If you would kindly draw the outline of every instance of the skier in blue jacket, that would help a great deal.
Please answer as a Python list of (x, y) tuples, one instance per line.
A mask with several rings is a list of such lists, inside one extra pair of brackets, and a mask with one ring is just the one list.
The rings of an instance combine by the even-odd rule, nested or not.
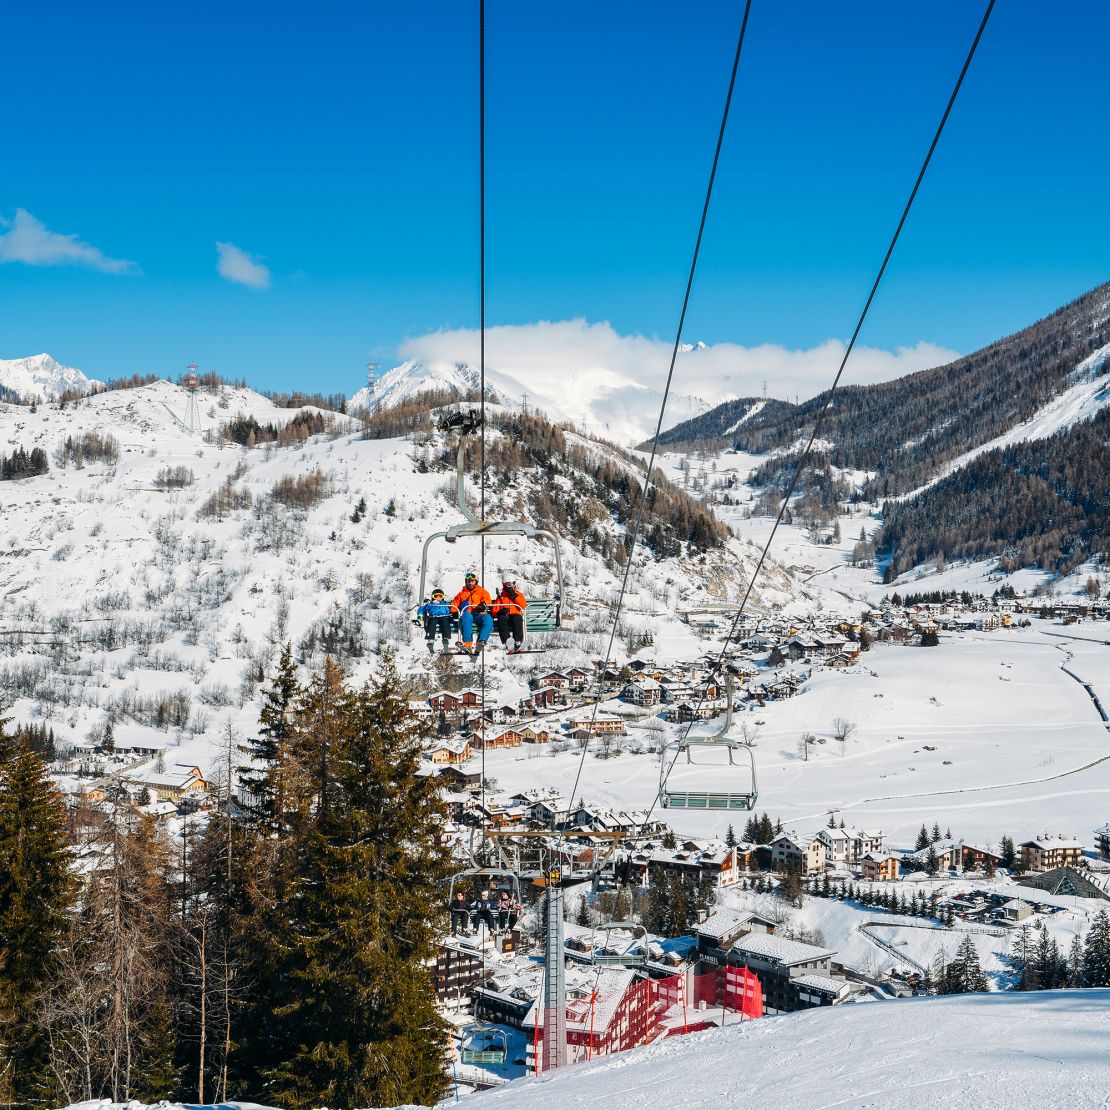
[(450, 642), (452, 619), (457, 613), (452, 604), (445, 599), (444, 590), (436, 588), (432, 591), (430, 599), (426, 599), (417, 610), (417, 621), (423, 620), (426, 642), (429, 653), (434, 653), (435, 649), (434, 641), (438, 632), (442, 640), (442, 653), (451, 654)]

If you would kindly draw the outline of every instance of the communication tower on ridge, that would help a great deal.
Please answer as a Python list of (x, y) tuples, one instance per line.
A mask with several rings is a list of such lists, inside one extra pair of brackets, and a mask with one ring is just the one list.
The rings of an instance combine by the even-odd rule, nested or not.
[(367, 410), (370, 415), (374, 415), (377, 410), (376, 383), (376, 371), (380, 367), (380, 363), (374, 360), (370, 360), (367, 364), (368, 375), (367, 373), (368, 397)]
[(187, 404), (183, 421), (189, 431), (199, 435), (201, 431), (197, 393), (200, 384), (197, 372), (197, 365), (194, 361), (187, 365), (185, 374), (182, 383), (187, 392)]

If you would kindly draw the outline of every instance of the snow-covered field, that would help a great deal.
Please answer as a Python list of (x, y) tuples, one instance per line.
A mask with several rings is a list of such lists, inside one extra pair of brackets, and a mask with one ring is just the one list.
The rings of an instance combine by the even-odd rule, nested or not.
[(683, 1110), (721, 1110), (726, 1107), (757, 1107), (761, 1110), (813, 1110), (838, 1106), (879, 1110), (935, 1110), (939, 1107), (1005, 1107), (1015, 1110), (1075, 1110), (1105, 1106), (1110, 1086), (1110, 990), (925, 998), (816, 1010), (673, 1038), (617, 1056), (524, 1080), (467, 1099), (478, 1110), (566, 1110), (571, 1107), (601, 1106), (614, 1110), (655, 1107)]
[[(889, 843), (910, 844), (920, 824), (936, 822), (968, 840), (997, 840), (1006, 833), (1022, 838), (1048, 831), (1089, 838), (1090, 830), (1105, 821), (1110, 800), (1110, 735), (1082, 686), (1059, 669), (1066, 656), (1056, 645), (1069, 643), (1033, 630), (943, 635), (938, 649), (877, 644), (855, 667), (842, 671), (816, 668), (798, 696), (739, 714), (757, 730), (755, 750), (760, 795), (756, 806), (800, 831), (815, 831), (831, 813), (853, 824), (883, 829)], [(657, 789), (661, 757), (648, 753), (604, 759), (588, 754), (579, 793), (606, 804), (649, 806)], [(570, 790), (581, 755), (511, 749), (488, 753), (486, 767), (504, 790), (542, 784)], [(680, 832), (696, 837), (723, 833), (730, 821), (740, 830), (745, 814), (697, 814), (671, 810), (666, 814)], [(1110, 648), (1085, 643), (1073, 663), (1108, 681)], [(833, 720), (839, 716), (859, 724), (858, 731), (844, 744), (832, 738)], [(799, 752), (799, 739), (807, 731), (819, 736), (806, 761)], [(1035, 624), (1062, 634), (1063, 628), (1039, 621)], [(650, 733), (629, 729), (646, 744)]]

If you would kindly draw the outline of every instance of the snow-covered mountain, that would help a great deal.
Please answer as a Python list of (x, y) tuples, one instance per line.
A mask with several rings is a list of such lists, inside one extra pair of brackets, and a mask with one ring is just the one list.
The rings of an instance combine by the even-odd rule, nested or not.
[[(278, 644), (289, 638), (306, 665), (318, 666), (324, 650), (337, 652), (355, 682), (373, 672), (379, 648), (393, 644), (405, 672), (420, 677), (430, 668), (423, 644), (409, 622), (417, 597), (421, 548), (428, 535), (460, 520), (430, 451), (405, 439), (366, 440), (356, 420), (330, 412), (332, 431), (301, 442), (245, 448), (206, 440), (186, 428), (186, 391), (162, 380), (140, 388), (104, 392), (70, 405), (0, 406), (0, 441), (28, 450), (41, 446), (51, 460), (49, 473), (0, 486), (0, 597), (4, 598), (0, 652), (0, 693), (17, 720), (50, 719), (63, 747), (83, 741), (112, 705), (117, 708), (116, 742), (170, 744), (171, 758), (211, 767), (218, 735), (228, 722), (243, 736), (257, 727), (256, 675)], [(654, 560), (642, 545), (625, 605), (622, 635), (650, 636), (670, 652), (698, 654), (707, 647), (677, 615), (676, 608), (739, 596), (756, 558), (753, 545), (733, 539), (703, 558)], [(551, 652), (510, 661), (498, 653), (487, 664), (489, 684), (509, 699), (523, 695), (531, 668), (578, 664), (601, 653), (619, 583), (605, 562), (577, 536), (564, 536), (565, 601), (570, 618)], [(240, 414), (263, 428), (288, 424), (306, 410), (281, 408), (249, 389), (222, 388), (199, 394), (201, 430), (207, 433)], [(539, 545), (513, 539), (488, 544), (487, 577), (512, 570), (528, 596), (545, 596), (551, 572), (549, 556)], [(760, 578), (755, 610), (801, 605), (806, 593), (776, 565)], [(67, 438), (92, 434), (116, 439), (119, 457), (61, 465), (58, 449)], [(457, 588), (463, 560), (478, 560), (477, 544), (434, 550), (429, 585)], [(187, 724), (168, 732), (145, 713), (143, 699), (183, 691), (192, 704)], [(526, 512), (532, 492), (517, 474), (496, 494), (496, 510)], [(44, 631), (79, 628), (66, 659), (42, 650)], [(616, 454), (569, 433), (576, 446), (620, 459)], [(597, 523), (620, 536), (621, 522)], [(469, 671), (469, 659), (447, 665)]]
[(37, 397), (43, 400), (56, 398), (67, 390), (86, 390), (101, 383), (88, 377), (78, 369), (61, 365), (48, 354), (44, 353), (19, 359), (7, 360), (0, 359), (0, 385), (20, 397)]
[[(556, 422), (567, 422), (585, 431), (625, 445), (639, 443), (654, 432), (662, 396), (658, 389), (641, 384), (625, 372), (601, 365), (556, 368), (543, 361), (521, 362), (506, 370), (487, 367), (486, 382), (506, 407), (537, 410)], [(390, 369), (377, 380), (375, 393), (378, 405), (387, 408), (428, 390), (448, 389), (460, 394), (479, 389), (479, 369), (465, 362), (427, 361), (412, 359)], [(664, 429), (693, 418), (711, 408), (702, 397), (671, 393), (663, 425)], [(353, 396), (348, 407), (367, 407), (369, 398), (366, 387)], [(704, 348), (704, 344), (685, 348), (686, 353)]]

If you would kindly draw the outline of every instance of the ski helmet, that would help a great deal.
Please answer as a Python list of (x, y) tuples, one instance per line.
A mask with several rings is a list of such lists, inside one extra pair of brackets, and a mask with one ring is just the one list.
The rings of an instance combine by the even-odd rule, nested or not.
[(468, 570), (465, 575), (465, 581), (469, 581), (471, 580), (478, 581), (478, 575), (476, 571), (472, 570)]
[(442, 598), (446, 595), (443, 590), (438, 588), (432, 590), (431, 595), (433, 599), (437, 597)]

